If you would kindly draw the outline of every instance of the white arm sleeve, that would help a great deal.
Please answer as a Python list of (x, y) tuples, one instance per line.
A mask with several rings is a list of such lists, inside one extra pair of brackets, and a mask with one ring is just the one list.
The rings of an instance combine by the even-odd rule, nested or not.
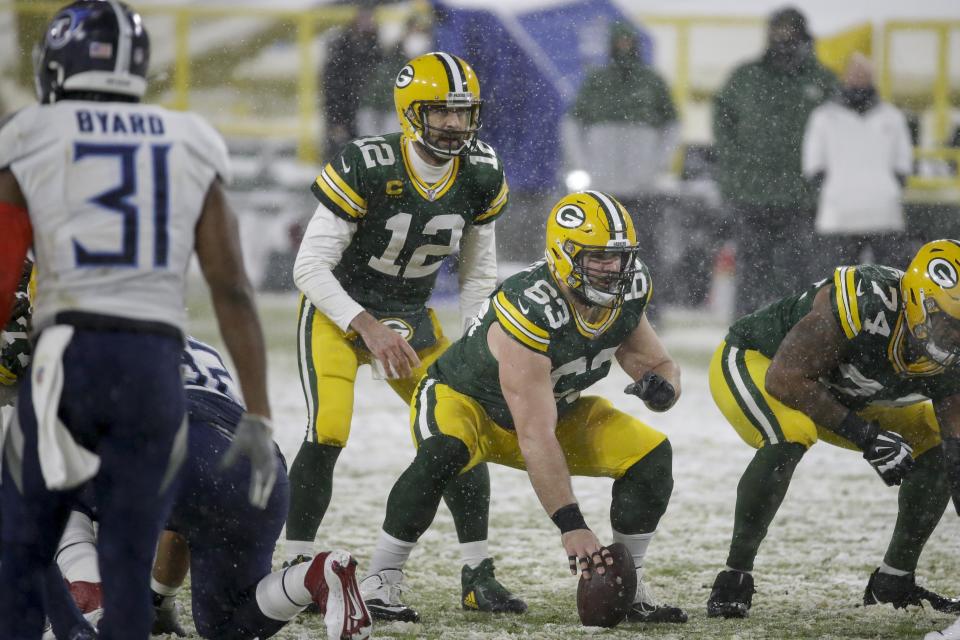
[(496, 288), (497, 274), (495, 221), (484, 225), (469, 225), (465, 230), (461, 242), (459, 275), (461, 326), (465, 326), (479, 311), (480, 307)]
[(293, 278), (296, 285), (312, 304), (344, 331), (348, 330), (350, 322), (365, 309), (351, 298), (333, 275), (332, 270), (338, 264), (356, 229), (356, 225), (340, 218), (320, 203), (309, 223), (300, 246), (293, 269)]

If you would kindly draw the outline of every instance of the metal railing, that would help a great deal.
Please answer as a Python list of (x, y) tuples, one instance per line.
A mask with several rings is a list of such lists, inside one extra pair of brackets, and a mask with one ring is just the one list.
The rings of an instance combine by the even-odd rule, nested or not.
[[(275, 119), (255, 115), (237, 118), (211, 117), (212, 122), (226, 135), (259, 138), (282, 138), (296, 140), (298, 159), (316, 163), (321, 125), (319, 115), (319, 65), (311, 45), (324, 30), (349, 22), (357, 9), (349, 6), (331, 6), (304, 11), (250, 7), (206, 6), (143, 6), (138, 8), (146, 16), (166, 16), (173, 24), (174, 56), (166, 69), (154, 69), (152, 73), (165, 79), (150, 90), (162, 92), (161, 103), (175, 109), (191, 109), (192, 80), (196, 74), (197, 61), (191, 54), (190, 33), (201, 21), (251, 18), (263, 20), (265, 31), (278, 24), (292, 25), (293, 40), (297, 53), (297, 68), (293, 87), (295, 116)], [(951, 33), (960, 29), (960, 21), (898, 21), (886, 22), (882, 28), (882, 53), (880, 61), (879, 88), (885, 98), (895, 98), (892, 64), (893, 38), (898, 32), (932, 32), (936, 40), (936, 66), (930, 94), (934, 147), (916, 149), (916, 158), (937, 161), (953, 167), (952, 175), (911, 176), (910, 187), (921, 189), (960, 188), (960, 175), (957, 170), (958, 150), (945, 146), (951, 123), (950, 48)], [(697, 28), (763, 28), (765, 18), (709, 15), (689, 16), (639, 15), (640, 23), (651, 27), (672, 29), (676, 35), (671, 90), (681, 115), (696, 97), (691, 83), (691, 31)], [(62, 6), (62, 2), (0, 0), (0, 11), (12, 10), (19, 15), (47, 19)], [(386, 6), (377, 9), (379, 20), (402, 20), (410, 10)]]

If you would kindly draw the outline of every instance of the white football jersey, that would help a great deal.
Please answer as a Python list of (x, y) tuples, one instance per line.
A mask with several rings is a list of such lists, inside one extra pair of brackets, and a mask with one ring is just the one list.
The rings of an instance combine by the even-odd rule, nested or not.
[(191, 336), (187, 336), (187, 346), (182, 357), (184, 385), (187, 391), (202, 391), (220, 396), (243, 408), (244, 404), (238, 388), (226, 367), (219, 353), (212, 347)]
[(195, 229), (207, 191), (216, 175), (229, 181), (229, 164), (226, 146), (217, 132), (197, 115), (141, 104), (65, 100), (52, 105), (35, 105), (18, 112), (0, 128), (0, 169), (11, 169), (26, 197), (32, 226), (38, 278), (33, 320), (35, 330), (53, 323), (59, 312), (76, 311), (169, 324), (183, 331), (185, 323), (185, 275), (194, 247)]

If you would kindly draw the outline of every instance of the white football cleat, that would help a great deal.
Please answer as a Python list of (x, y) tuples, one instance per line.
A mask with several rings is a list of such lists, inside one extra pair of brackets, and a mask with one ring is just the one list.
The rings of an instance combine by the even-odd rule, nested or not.
[(313, 600), (324, 617), (328, 640), (366, 640), (370, 636), (372, 625), (371, 615), (364, 603), (356, 578), (356, 560), (347, 552), (340, 549), (322, 553), (314, 557), (304, 579), (304, 584), (311, 594)]
[(368, 609), (375, 619), (387, 621), (420, 622), (419, 612), (404, 604), (401, 599), (402, 593), (403, 572), (398, 569), (386, 569), (368, 576), (361, 581), (360, 586), (361, 593)]

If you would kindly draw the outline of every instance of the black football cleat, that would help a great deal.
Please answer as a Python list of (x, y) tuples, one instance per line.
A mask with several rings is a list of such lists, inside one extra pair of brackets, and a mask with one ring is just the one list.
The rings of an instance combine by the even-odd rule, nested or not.
[(707, 617), (740, 618), (747, 618), (752, 604), (752, 597), (755, 592), (753, 576), (743, 571), (725, 570), (719, 573), (714, 582), (707, 604)]
[(495, 578), (494, 564), (492, 558), (486, 558), (473, 570), (467, 565), (463, 566), (461, 572), (462, 593), (461, 598), (462, 609), (495, 613), (512, 613), (521, 614), (527, 611), (527, 605), (523, 600), (515, 596)]
[(637, 593), (635, 599), (626, 616), (626, 621), (630, 622), (651, 623), (685, 623), (689, 620), (687, 614), (679, 607), (659, 603), (654, 596), (650, 587), (645, 581), (638, 571)]
[(878, 568), (871, 575), (865, 590), (863, 601), (864, 606), (879, 604), (891, 604), (896, 608), (905, 608), (909, 606), (918, 606), (923, 607), (923, 601), (929, 603), (932, 608), (940, 612), (956, 614), (960, 613), (960, 599), (946, 597), (928, 590), (916, 584), (914, 572), (901, 576), (883, 573)]

